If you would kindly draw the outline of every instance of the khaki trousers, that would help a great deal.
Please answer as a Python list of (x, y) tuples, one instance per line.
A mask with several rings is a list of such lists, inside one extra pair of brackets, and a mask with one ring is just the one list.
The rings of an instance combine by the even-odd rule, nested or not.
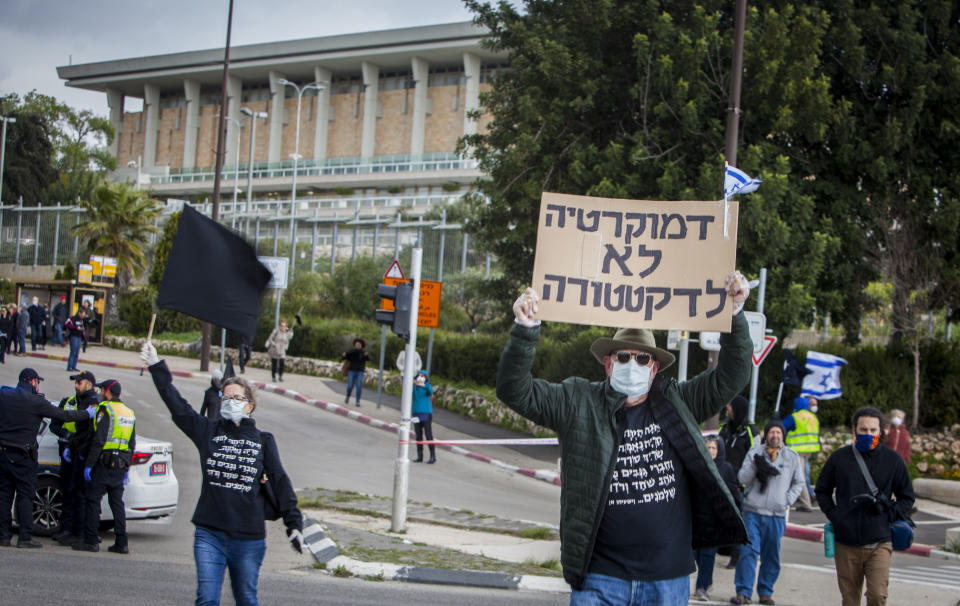
[(811, 509), (813, 508), (812, 500), (810, 496), (808, 486), (810, 467), (810, 460), (813, 453), (807, 452), (799, 452), (798, 455), (800, 456), (802, 465), (804, 470), (805, 478), (803, 488), (797, 500), (797, 503)]
[(864, 578), (866, 578), (866, 588), (867, 606), (885, 606), (887, 598), (890, 566), (892, 553), (892, 544), (888, 542), (883, 543), (874, 548), (851, 546), (835, 542), (835, 564), (839, 589), (842, 597), (842, 606), (860, 606)]

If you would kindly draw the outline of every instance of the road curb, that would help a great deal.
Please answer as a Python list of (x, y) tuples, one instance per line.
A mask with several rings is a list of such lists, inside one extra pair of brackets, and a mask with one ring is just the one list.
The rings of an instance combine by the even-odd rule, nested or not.
[[(823, 529), (799, 525), (786, 524), (784, 536), (791, 538), (815, 542), (823, 542)], [(944, 551), (927, 545), (915, 544), (903, 552), (909, 554), (924, 557), (929, 557), (941, 559), (960, 560), (960, 554)]]

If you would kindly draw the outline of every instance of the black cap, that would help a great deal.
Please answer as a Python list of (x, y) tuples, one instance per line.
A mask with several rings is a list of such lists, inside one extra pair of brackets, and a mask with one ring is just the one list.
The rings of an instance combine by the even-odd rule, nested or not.
[(102, 388), (106, 391), (110, 391), (114, 396), (119, 396), (121, 393), (121, 385), (115, 379), (109, 379), (95, 385), (98, 387)]
[(91, 371), (85, 370), (77, 374), (68, 377), (75, 382), (83, 380), (87, 380), (96, 385), (96, 380), (94, 375)]
[(37, 374), (37, 373), (34, 369), (30, 368), (24, 368), (19, 375), (19, 382), (24, 383), (34, 379), (41, 381), (45, 380)]

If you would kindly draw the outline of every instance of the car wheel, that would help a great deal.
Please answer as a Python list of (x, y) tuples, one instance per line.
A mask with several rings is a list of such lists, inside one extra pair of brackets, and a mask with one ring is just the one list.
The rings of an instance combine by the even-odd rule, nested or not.
[(63, 495), (59, 487), (57, 478), (51, 477), (43, 477), (37, 479), (36, 487), (33, 505), (33, 515), (34, 525), (33, 534), (39, 536), (50, 536), (59, 532), (63, 507)]

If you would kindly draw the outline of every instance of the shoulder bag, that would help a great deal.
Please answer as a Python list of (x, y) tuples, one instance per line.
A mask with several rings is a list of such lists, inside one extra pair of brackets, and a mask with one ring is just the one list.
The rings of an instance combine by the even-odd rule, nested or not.
[[(890, 523), (891, 540), (894, 551), (906, 551), (912, 545), (914, 534), (910, 520), (900, 520), (899, 519)], [(860, 452), (854, 446), (853, 451), (859, 467), (867, 484), (871, 495), (876, 501), (880, 502), (879, 491), (870, 473)], [(883, 504), (888, 510), (893, 509), (888, 503)]]

